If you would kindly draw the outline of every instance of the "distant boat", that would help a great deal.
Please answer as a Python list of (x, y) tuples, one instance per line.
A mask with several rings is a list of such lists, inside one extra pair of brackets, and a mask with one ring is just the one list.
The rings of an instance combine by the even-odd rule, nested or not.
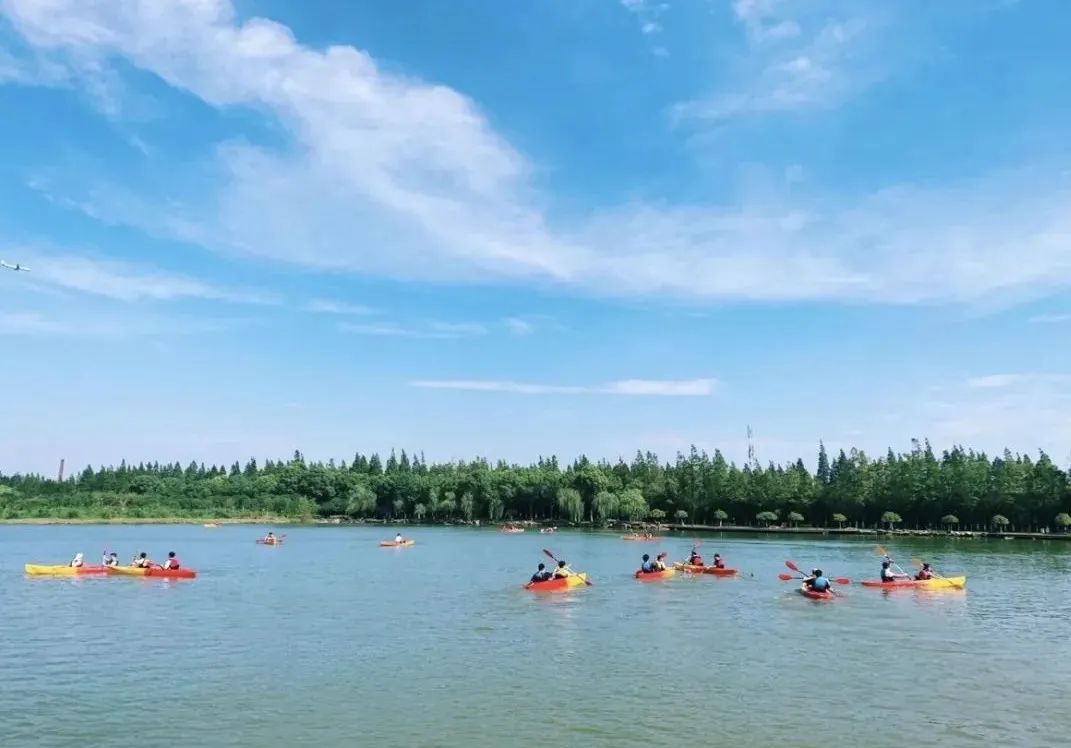
[(202, 527), (209, 529), (217, 529), (221, 526), (217, 523), (205, 523)]

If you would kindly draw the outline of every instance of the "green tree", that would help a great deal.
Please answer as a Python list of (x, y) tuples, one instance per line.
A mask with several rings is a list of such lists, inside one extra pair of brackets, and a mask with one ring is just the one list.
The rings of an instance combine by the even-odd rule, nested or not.
[(427, 507), (422, 503), (417, 502), (414, 506), (413, 511), (415, 519), (419, 522), (423, 521), (426, 515), (427, 511)]
[(941, 523), (945, 528), (950, 530), (954, 527), (958, 527), (960, 521), (958, 517), (951, 514), (946, 514), (941, 519)]
[(887, 511), (881, 515), (881, 521), (890, 530), (894, 529), (895, 525), (902, 523), (902, 518), (897, 512)]
[(990, 519), (990, 525), (998, 531), (1004, 530), (1010, 523), (1009, 519), (1005, 515), (997, 514)]
[(1071, 525), (1071, 514), (1063, 512), (1057, 514), (1054, 521), (1056, 526), (1062, 530), (1060, 531), (1066, 532)]
[(584, 504), (583, 499), (579, 491), (573, 488), (560, 488), (557, 494), (557, 503), (560, 510), (565, 517), (575, 524), (582, 522), (584, 511)]
[[(641, 520), (648, 516), (650, 511), (648, 503), (642, 493), (637, 489), (627, 489), (619, 495), (619, 516), (622, 516), (633, 522)], [(665, 516), (664, 511), (662, 516)]]
[(756, 520), (758, 521), (767, 527), (778, 520), (778, 515), (772, 511), (763, 511), (756, 514)]
[(719, 527), (723, 526), (724, 521), (728, 519), (729, 515), (725, 511), (721, 509), (716, 509), (714, 513), (714, 517), (718, 522)]
[(674, 511), (674, 516), (681, 525), (688, 517), (688, 511), (681, 509)]
[(793, 526), (797, 526), (805, 519), (803, 515), (797, 512), (793, 511), (787, 515), (787, 519)]
[(660, 509), (656, 508), (652, 509), (648, 512), (648, 517), (656, 522), (660, 522), (666, 518), (666, 512)]
[(848, 520), (848, 519), (844, 514), (840, 513), (834, 513), (832, 516), (832, 520), (837, 523), (839, 528), (843, 529), (844, 525)]

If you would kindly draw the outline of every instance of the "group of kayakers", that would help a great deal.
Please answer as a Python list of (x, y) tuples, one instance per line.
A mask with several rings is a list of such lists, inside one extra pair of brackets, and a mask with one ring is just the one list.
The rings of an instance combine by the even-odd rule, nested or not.
[(892, 567), (893, 565), (891, 559), (886, 558), (882, 563), (880, 578), (883, 583), (894, 583), (901, 580), (907, 580), (926, 581), (934, 578), (934, 574), (929, 563), (922, 563), (921, 567), (914, 577), (908, 574), (895, 572)]
[[(172, 570), (180, 569), (181, 564), (174, 551), (170, 551), (162, 564), (152, 561), (145, 552), (135, 553), (129, 565), (135, 568), (160, 568)], [(120, 566), (118, 555), (115, 551), (103, 551), (101, 564), (106, 567), (116, 567)], [(78, 552), (68, 564), (73, 568), (80, 568), (85, 566), (85, 560), (84, 553)]]
[[(693, 566), (704, 566), (704, 562), (702, 557), (697, 548), (698, 547), (693, 546), (687, 564)], [(715, 553), (713, 557), (712, 566), (714, 568), (725, 569), (725, 563), (720, 554)]]

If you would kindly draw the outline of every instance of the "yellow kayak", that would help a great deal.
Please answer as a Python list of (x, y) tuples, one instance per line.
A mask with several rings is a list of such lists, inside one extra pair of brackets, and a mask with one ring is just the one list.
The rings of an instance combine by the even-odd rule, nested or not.
[(36, 576), (70, 576), (99, 575), (105, 573), (105, 567), (86, 565), (79, 567), (72, 567), (68, 565), (52, 565), (24, 564), (24, 570), (27, 575)]
[(907, 588), (920, 589), (963, 589), (966, 584), (966, 576), (958, 576), (943, 578), (932, 578), (928, 580), (900, 579), (890, 582), (883, 582), (879, 580), (865, 580), (861, 582), (861, 586), (889, 589)]

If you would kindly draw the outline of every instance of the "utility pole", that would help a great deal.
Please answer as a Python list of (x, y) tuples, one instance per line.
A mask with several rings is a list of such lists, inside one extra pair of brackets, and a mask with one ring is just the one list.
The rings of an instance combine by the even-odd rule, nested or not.
[(58, 475), (57, 481), (62, 483), (64, 479), (64, 469), (65, 459), (61, 458), (59, 466)]
[(747, 425), (747, 438), (748, 446), (747, 451), (748, 455), (747, 459), (749, 464), (753, 469), (756, 465), (755, 454), (753, 442), (753, 434), (751, 426)]

